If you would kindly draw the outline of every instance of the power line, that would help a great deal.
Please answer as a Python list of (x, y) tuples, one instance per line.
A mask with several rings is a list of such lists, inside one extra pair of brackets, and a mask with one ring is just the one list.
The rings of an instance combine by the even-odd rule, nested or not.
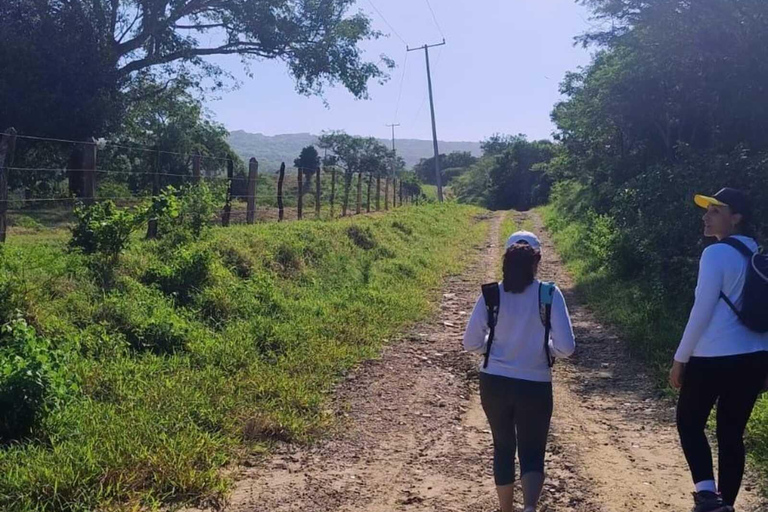
[(368, 0), (368, 2), (375, 11), (384, 22), (395, 35), (400, 39), (403, 44), (407, 46), (407, 43), (394, 28), (388, 21), (378, 8), (373, 4), (372, 0)]
[(407, 62), (409, 53), (406, 49), (405, 57), (403, 63), (403, 70), (401, 78), (399, 90), (393, 122), (396, 122), (399, 113), (399, 109), (401, 101), (404, 83), (407, 67)]
[[(426, 104), (426, 101), (430, 92), (425, 91), (423, 95), (422, 99), (416, 113), (411, 122), (410, 125), (413, 125), (417, 121), (420, 114)], [(434, 67), (434, 74), (437, 74), (437, 69), (440, 63), (441, 58), (442, 54), (442, 46), (438, 50), (438, 55)]]
[(442, 30), (438, 21), (435, 13), (433, 9), (429, 0), (425, 0), (427, 5), (429, 9), (435, 24), (437, 28), (440, 33), (441, 37), (445, 39), (445, 35)]

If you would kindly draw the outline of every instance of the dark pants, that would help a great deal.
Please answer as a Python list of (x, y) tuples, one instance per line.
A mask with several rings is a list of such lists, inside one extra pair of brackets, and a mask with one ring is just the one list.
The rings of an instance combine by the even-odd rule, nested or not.
[(482, 405), (489, 422), (493, 436), (494, 448), (494, 479), (497, 486), (512, 484), (515, 479), (515, 453), (517, 448), (522, 475), (531, 472), (544, 472), (544, 463), (547, 438), (553, 409), (552, 384), (548, 382), (536, 382), (503, 377), (481, 373), (480, 378), (480, 389)]
[(712, 409), (717, 401), (717, 429), (719, 472), (718, 486), (726, 504), (731, 505), (735, 503), (742, 481), (745, 464), (744, 432), (768, 371), (768, 352), (752, 354), (707, 358), (691, 358), (685, 369), (684, 381), (677, 408), (677, 423), (683, 449), (695, 483), (715, 479), (711, 451), (705, 432), (705, 427)]

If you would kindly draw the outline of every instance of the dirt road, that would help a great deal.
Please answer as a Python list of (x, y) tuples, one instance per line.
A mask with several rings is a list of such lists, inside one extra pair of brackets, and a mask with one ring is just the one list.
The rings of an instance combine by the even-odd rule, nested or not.
[[(490, 433), (479, 402), (476, 381), (477, 360), (461, 351), (462, 330), (479, 292), (479, 284), (494, 280), (500, 262), (499, 227), (503, 214), (495, 214), (486, 245), (476, 248), (477, 262), (464, 274), (446, 282), (439, 314), (387, 348), (379, 359), (362, 364), (338, 389), (335, 407), (340, 420), (338, 431), (313, 447), (282, 446), (273, 456), (251, 467), (238, 469), (235, 489), (225, 510), (232, 512), (342, 511), (347, 512), (433, 511), (490, 512), (497, 510), (491, 471), (492, 450)], [(530, 219), (544, 241), (542, 279), (555, 280), (567, 296), (577, 336), (577, 355), (570, 361), (557, 363), (555, 381), (555, 414), (547, 461), (548, 477), (541, 510), (569, 512), (690, 511), (690, 483), (675, 432), (672, 403), (658, 396), (646, 374), (627, 357), (623, 343), (579, 304), (568, 277), (537, 217), (514, 213), (520, 221)], [(763, 512), (767, 510), (750, 490), (742, 493), (739, 512)]]

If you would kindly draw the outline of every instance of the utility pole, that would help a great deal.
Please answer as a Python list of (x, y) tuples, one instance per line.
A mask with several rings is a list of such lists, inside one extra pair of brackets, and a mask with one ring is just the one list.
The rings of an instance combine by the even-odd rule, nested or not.
[(408, 52), (423, 49), (425, 53), (428, 83), (430, 103), (432, 124), (434, 155), (438, 201), (443, 202), (443, 196), (440, 165), (439, 160), (439, 152), (436, 127), (435, 114), (429, 58), (429, 48), (431, 48), (445, 45), (446, 43), (445, 39), (443, 39), (442, 43), (431, 45), (426, 44), (422, 47), (412, 49), (407, 47)]
[(395, 177), (396, 165), (396, 157), (395, 134), (395, 127), (399, 127), (401, 125), (399, 124), (389, 124), (385, 126), (392, 128), (392, 150), (391, 173), (393, 178)]

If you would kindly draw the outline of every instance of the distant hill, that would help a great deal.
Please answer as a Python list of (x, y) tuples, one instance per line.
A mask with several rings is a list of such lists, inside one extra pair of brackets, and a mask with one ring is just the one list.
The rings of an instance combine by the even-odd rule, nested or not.
[[(317, 144), (317, 136), (307, 133), (270, 136), (249, 133), (241, 130), (230, 132), (229, 143), (242, 159), (247, 162), (252, 156), (259, 160), (261, 170), (277, 170), (281, 162), (285, 162), (288, 167), (292, 166), (294, 159), (298, 157), (304, 147)], [(405, 159), (407, 165), (411, 167), (419, 162), (423, 158), (430, 158), (433, 154), (432, 140), (402, 139), (396, 139), (397, 152)], [(441, 153), (450, 153), (456, 151), (469, 151), (474, 155), (479, 157), (482, 153), (479, 142), (446, 142), (440, 141), (439, 148)], [(381, 139), (381, 143), (391, 146), (391, 140)]]

